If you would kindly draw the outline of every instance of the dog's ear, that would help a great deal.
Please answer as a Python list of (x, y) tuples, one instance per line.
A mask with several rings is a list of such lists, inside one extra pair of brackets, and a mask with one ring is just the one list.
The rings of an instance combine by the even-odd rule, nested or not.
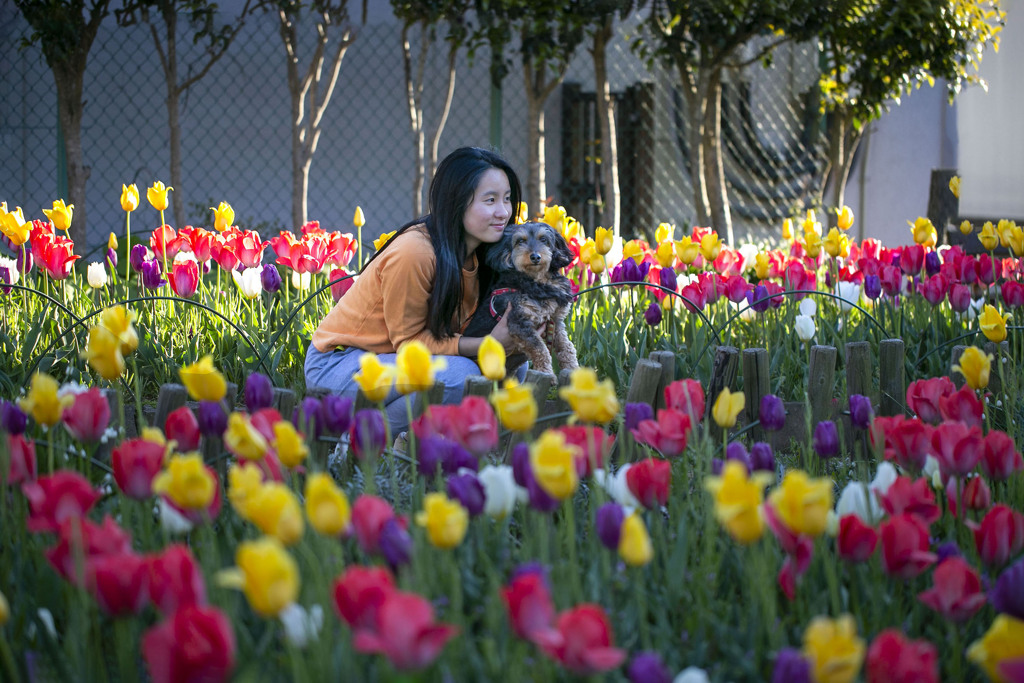
[(512, 259), (512, 242), (514, 230), (510, 225), (504, 232), (499, 242), (487, 245), (484, 257), (484, 263), (495, 272), (505, 272), (514, 270)]
[(565, 238), (555, 229), (548, 227), (552, 237), (553, 243), (553, 251), (549, 270), (553, 273), (557, 272), (571, 264), (575, 258), (575, 254), (571, 250)]

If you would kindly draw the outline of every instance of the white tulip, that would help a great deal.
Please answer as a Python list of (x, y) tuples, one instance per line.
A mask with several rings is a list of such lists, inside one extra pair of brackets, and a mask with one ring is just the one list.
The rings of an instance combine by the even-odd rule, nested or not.
[(301, 273), (293, 269), (291, 277), (291, 284), (295, 289), (300, 291), (309, 289), (311, 282), (311, 273), (307, 272)]
[(866, 524), (871, 525), (882, 516), (882, 510), (871, 488), (862, 482), (852, 481), (843, 489), (836, 507), (836, 515), (840, 518), (850, 514), (856, 515)]
[(885, 495), (891, 486), (899, 476), (894, 466), (888, 462), (882, 462), (879, 466), (874, 478), (868, 488), (877, 495)]
[(837, 294), (840, 299), (840, 309), (845, 312), (852, 310), (854, 306), (858, 304), (861, 293), (861, 288), (858, 283), (849, 281), (839, 281), (837, 289)]
[(162, 528), (172, 535), (183, 535), (192, 530), (193, 526), (192, 522), (190, 521), (169, 504), (161, 497), (158, 501), (159, 516)]
[(683, 670), (673, 679), (673, 683), (710, 683), (710, 680), (706, 672), (700, 668), (691, 666)]
[(107, 275), (103, 263), (99, 262), (94, 262), (89, 264), (87, 271), (87, 280), (90, 287), (97, 289), (104, 287), (107, 283)]
[(480, 470), (477, 476), (485, 491), (485, 502), (484, 513), (498, 519), (502, 519), (512, 512), (517, 502), (517, 487), (511, 466), (503, 465), (487, 465)]
[(243, 297), (250, 299), (258, 297), (262, 291), (262, 286), (261, 275), (263, 266), (258, 266), (254, 268), (246, 268), (241, 271), (236, 270), (232, 271), (232, 276), (239, 290)]
[(0, 256), (0, 283), (11, 284), (17, 284), (20, 279), (20, 273), (17, 267), (17, 260)]
[(813, 338), (816, 332), (816, 327), (813, 318), (805, 315), (797, 315), (795, 319), (795, 330), (797, 335), (802, 342), (808, 342)]
[(323, 608), (319, 605), (313, 605), (308, 611), (300, 605), (293, 602), (280, 612), (279, 617), (284, 628), (285, 639), (296, 648), (303, 649), (309, 642), (317, 640), (323, 625)]
[(632, 464), (624, 464), (613, 474), (608, 474), (604, 469), (598, 469), (594, 471), (595, 480), (604, 487), (611, 498), (616, 502), (628, 508), (641, 508), (639, 501), (634, 497), (628, 486), (626, 479), (626, 475)]
[(802, 300), (799, 305), (800, 314), (812, 318), (816, 315), (816, 310), (817, 306), (815, 300), (809, 297)]

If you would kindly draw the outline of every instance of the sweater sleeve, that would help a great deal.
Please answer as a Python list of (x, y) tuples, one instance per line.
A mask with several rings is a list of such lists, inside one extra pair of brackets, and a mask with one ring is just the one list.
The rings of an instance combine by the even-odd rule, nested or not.
[(416, 248), (389, 249), (381, 258), (387, 259), (377, 271), (381, 282), (383, 312), (389, 338), (396, 351), (405, 341), (420, 340), (433, 355), (458, 355), (459, 335), (440, 340), (432, 334), (427, 327), (429, 299), (433, 287), (435, 268), (433, 258), (429, 258)]

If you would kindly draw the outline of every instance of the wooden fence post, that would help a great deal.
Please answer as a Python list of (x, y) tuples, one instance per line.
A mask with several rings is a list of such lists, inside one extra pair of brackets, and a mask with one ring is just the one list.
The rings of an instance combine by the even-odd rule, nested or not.
[(833, 400), (837, 354), (837, 349), (831, 346), (815, 345), (811, 347), (808, 374), (808, 396), (811, 412), (811, 421), (812, 429), (820, 421), (832, 419), (833, 415)]
[(670, 351), (655, 351), (650, 354), (650, 359), (661, 365), (661, 377), (656, 391), (655, 402), (653, 406), (656, 411), (665, 407), (665, 400), (664, 391), (665, 387), (672, 383), (675, 378), (676, 355)]
[(705, 423), (710, 432), (711, 437), (716, 440), (722, 437), (721, 431), (713, 421), (712, 414), (715, 401), (724, 388), (734, 389), (739, 363), (739, 351), (733, 346), (718, 346), (716, 351), (713, 363), (712, 375), (706, 394)]
[(154, 420), (154, 426), (158, 427), (162, 431), (167, 418), (170, 413), (186, 404), (188, 397), (187, 389), (182, 384), (173, 384), (169, 383), (161, 386), (158, 395)]
[(847, 397), (857, 394), (865, 396), (872, 400), (873, 390), (871, 356), (870, 344), (865, 341), (847, 342), (846, 352)]
[(905, 346), (902, 339), (887, 339), (881, 341), (879, 349), (880, 387), (879, 413), (884, 416), (892, 416), (905, 413), (906, 380), (905, 371)]
[(285, 419), (290, 419), (293, 411), (296, 405), (297, 399), (295, 392), (292, 390), (274, 387), (273, 392), (273, 398), (272, 405), (281, 415)]
[(655, 361), (648, 359), (639, 359), (634, 370), (626, 396), (626, 403), (646, 403), (654, 407), (658, 390), (662, 377), (662, 366)]
[[(759, 420), (760, 403), (763, 396), (770, 393), (769, 370), (769, 358), (767, 350), (763, 348), (752, 348), (742, 350), (742, 360), (745, 400), (745, 414), (749, 424)], [(752, 429), (751, 435), (752, 441), (760, 441), (764, 439), (764, 429), (758, 425)]]

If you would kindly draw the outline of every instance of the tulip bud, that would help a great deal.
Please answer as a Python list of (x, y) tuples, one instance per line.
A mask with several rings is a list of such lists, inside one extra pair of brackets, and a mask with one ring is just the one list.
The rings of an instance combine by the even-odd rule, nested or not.
[(624, 510), (620, 504), (610, 502), (602, 505), (596, 512), (595, 523), (597, 535), (604, 546), (611, 550), (617, 550), (620, 542), (622, 524), (625, 518)]
[(12, 402), (4, 401), (0, 401), (0, 428), (12, 435), (20, 435), (25, 431), (27, 424), (27, 417), (26, 413), (22, 411), (18, 405)]
[(413, 543), (411, 537), (398, 518), (392, 517), (384, 522), (381, 527), (378, 539), (378, 548), (391, 568), (394, 572), (401, 566), (409, 563), (412, 557)]
[(365, 223), (365, 219), (364, 214), (360, 206), (357, 206), (354, 215), (353, 219), (353, 223), (357, 228), (361, 228)]
[(849, 405), (851, 420), (851, 424), (855, 427), (861, 429), (868, 429), (873, 419), (873, 409), (869, 398), (859, 394), (854, 394), (849, 397)]
[(107, 277), (105, 269), (102, 263), (95, 262), (90, 264), (87, 269), (87, 281), (90, 287), (94, 289), (98, 289), (107, 285)]
[(247, 377), (244, 391), (245, 403), (250, 413), (254, 413), (259, 410), (270, 407), (273, 403), (273, 387), (269, 378), (265, 375), (261, 373), (252, 373)]
[(354, 402), (352, 398), (329, 394), (322, 399), (324, 426), (328, 432), (339, 434), (347, 432), (351, 424)]
[(866, 275), (864, 281), (864, 293), (867, 298), (871, 300), (877, 299), (881, 293), (881, 282), (878, 275)]
[(282, 279), (276, 266), (272, 265), (265, 265), (260, 275), (263, 288), (266, 292), (273, 293), (279, 291), (282, 283)]
[(749, 456), (751, 469), (755, 471), (763, 471), (776, 472), (775, 460), (771, 445), (765, 442), (755, 442), (751, 448)]
[(133, 271), (140, 273), (147, 257), (148, 249), (144, 244), (136, 244), (131, 249), (129, 256), (130, 265)]
[(118, 262), (118, 258), (117, 253), (115, 248), (108, 248), (106, 256), (106, 260), (111, 270), (115, 270), (117, 266)]
[(644, 317), (647, 324), (653, 327), (658, 325), (662, 320), (662, 312), (660, 307), (656, 302), (652, 302), (645, 312)]
[(199, 401), (197, 420), (200, 431), (204, 436), (211, 437), (221, 437), (227, 428), (228, 416), (221, 401)]
[(798, 337), (802, 342), (808, 342), (813, 338), (816, 332), (815, 324), (812, 318), (802, 315), (797, 315), (795, 319), (795, 330)]
[(815, 428), (812, 441), (814, 450), (820, 457), (825, 458), (835, 457), (839, 452), (839, 439), (836, 424), (832, 421), (826, 420), (818, 423)]
[(141, 268), (142, 279), (144, 287), (148, 289), (157, 289), (164, 285), (167, 281), (162, 276), (162, 267), (160, 262), (154, 259), (143, 261)]
[(784, 427), (786, 419), (786, 412), (782, 399), (772, 394), (765, 394), (762, 398), (760, 403), (759, 416), (760, 424), (763, 429), (767, 431), (772, 432), (780, 430)]

